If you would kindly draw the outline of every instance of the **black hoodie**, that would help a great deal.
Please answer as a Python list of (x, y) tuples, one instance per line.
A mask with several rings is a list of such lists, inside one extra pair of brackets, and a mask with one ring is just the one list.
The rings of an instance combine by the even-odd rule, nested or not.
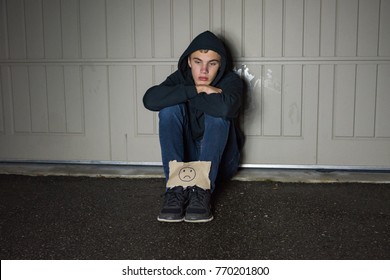
[[(148, 109), (154, 111), (158, 111), (164, 108), (182, 103), (186, 103), (189, 114), (190, 127), (193, 139), (198, 139), (202, 137), (204, 130), (204, 113), (215, 117), (219, 117), (227, 119), (235, 119), (238, 115), (242, 100), (243, 85), (241, 79), (232, 70), (228, 68), (229, 63), (226, 50), (221, 40), (208, 30), (197, 36), (183, 53), (178, 62), (178, 70), (172, 74), (162, 83), (147, 90), (143, 98), (144, 106)], [(221, 57), (221, 65), (217, 75), (210, 85), (222, 89), (222, 94), (215, 94), (197, 93), (190, 69), (188, 65), (188, 56), (198, 50), (212, 50), (218, 53)]]

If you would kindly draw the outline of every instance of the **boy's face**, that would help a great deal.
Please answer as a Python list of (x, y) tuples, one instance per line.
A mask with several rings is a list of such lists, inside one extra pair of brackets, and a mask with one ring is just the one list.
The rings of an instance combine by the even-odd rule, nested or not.
[(188, 63), (191, 70), (192, 76), (195, 82), (195, 85), (210, 85), (217, 75), (221, 62), (221, 56), (216, 52), (211, 50), (205, 51), (198, 50), (192, 53), (188, 58)]

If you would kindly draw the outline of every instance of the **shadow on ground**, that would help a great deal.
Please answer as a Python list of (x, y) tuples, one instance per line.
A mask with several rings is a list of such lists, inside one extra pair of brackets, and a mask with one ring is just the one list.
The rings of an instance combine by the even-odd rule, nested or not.
[(390, 259), (390, 185), (382, 184), (296, 184), (269, 182), (243, 182), (233, 181), (219, 188), (215, 196), (214, 221), (204, 224), (179, 223), (175, 224), (159, 223), (156, 219), (163, 197), (164, 179), (119, 179), (76, 177), (39, 177), (0, 175), (0, 258), (5, 259)]

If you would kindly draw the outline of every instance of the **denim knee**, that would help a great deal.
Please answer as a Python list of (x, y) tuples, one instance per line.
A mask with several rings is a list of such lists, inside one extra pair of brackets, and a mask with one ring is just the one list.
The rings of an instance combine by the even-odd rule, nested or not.
[(183, 120), (183, 119), (185, 115), (184, 105), (183, 104), (179, 104), (177, 105), (176, 105), (164, 108), (159, 111), (159, 117), (160, 121), (166, 121), (179, 120)]
[(229, 129), (230, 123), (230, 121), (219, 117), (215, 117), (205, 114), (205, 128), (218, 129)]

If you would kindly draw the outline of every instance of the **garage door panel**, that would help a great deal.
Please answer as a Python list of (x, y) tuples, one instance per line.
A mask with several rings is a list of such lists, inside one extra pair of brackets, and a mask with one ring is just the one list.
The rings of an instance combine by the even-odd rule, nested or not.
[(371, 125), (375, 122), (376, 108), (376, 81), (377, 65), (357, 65), (356, 82), (356, 87), (355, 110), (355, 135), (358, 137), (373, 137), (375, 134), (375, 126)]
[(333, 132), (335, 136), (353, 136), (354, 117), (355, 83), (355, 65), (338, 65), (335, 67), (334, 84), (335, 84), (333, 94)]
[(282, 65), (270, 65), (265, 67), (265, 75), (264, 84), (263, 91), (264, 89), (263, 98), (263, 135), (270, 136), (280, 136), (282, 133), (282, 91), (281, 87), (282, 79)]
[[(0, 140), (1, 152), (2, 159), (60, 160), (110, 160), (110, 149), (108, 115), (108, 91), (107, 70), (106, 66), (98, 66), (78, 67), (57, 65), (44, 67), (19, 66), (1, 67), (2, 91), (4, 103), (4, 121), (6, 128)], [(48, 76), (51, 82), (46, 82)]]
[[(390, 166), (390, 131), (388, 110), (390, 103), (388, 88), (389, 84), (388, 79), (390, 73), (388, 65), (369, 66), (363, 65), (321, 65), (320, 70), (320, 94), (319, 111), (318, 164), (357, 166), (376, 166), (383, 167)], [(336, 79), (332, 81), (333, 76), (338, 77), (339, 81), (345, 79), (343, 85), (338, 86)], [(366, 71), (375, 69), (379, 70), (362, 75)], [(375, 103), (376, 111), (372, 110)], [(334, 74), (341, 68), (341, 72)], [(344, 121), (340, 116), (345, 117)], [(342, 115), (345, 110), (346, 114)]]
[[(318, 89), (318, 65), (291, 65), (278, 65), (270, 67), (269, 65), (263, 65), (262, 87), (248, 93), (259, 95), (258, 91), (261, 90), (264, 97), (255, 97), (263, 101), (261, 103), (262, 110), (256, 110), (246, 111), (246, 115), (243, 121), (251, 121), (257, 124), (257, 128), (265, 127), (258, 135), (252, 133), (253, 126), (244, 123), (244, 131), (247, 136), (244, 148), (243, 159), (243, 164), (316, 164), (317, 115)], [(248, 134), (247, 128), (251, 129)], [(251, 80), (256, 80), (256, 76)], [(250, 96), (248, 100), (253, 100)]]
[(28, 68), (29, 80), (29, 85), (31, 100), (31, 120), (32, 132), (39, 132), (44, 133), (49, 131), (49, 122), (48, 105), (48, 101), (46, 89), (47, 80), (46, 79), (46, 70), (44, 66), (31, 66)]

